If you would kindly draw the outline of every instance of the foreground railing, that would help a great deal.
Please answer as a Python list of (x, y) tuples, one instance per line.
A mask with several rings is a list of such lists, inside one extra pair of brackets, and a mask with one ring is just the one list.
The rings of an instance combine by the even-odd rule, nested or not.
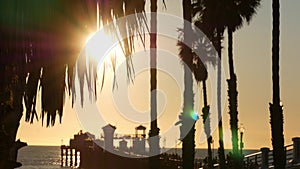
[[(271, 150), (268, 148), (261, 148), (261, 151), (259, 152), (247, 155), (244, 158), (244, 162), (247, 168), (255, 168), (266, 169), (273, 168), (273, 151), (269, 151)], [(300, 138), (293, 138), (293, 144), (285, 146), (286, 164), (287, 168), (292, 168), (295, 166), (300, 166)]]

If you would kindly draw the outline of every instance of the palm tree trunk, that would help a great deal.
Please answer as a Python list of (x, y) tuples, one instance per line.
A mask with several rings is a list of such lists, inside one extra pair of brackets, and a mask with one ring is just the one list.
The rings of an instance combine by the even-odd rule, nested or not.
[(192, 125), (191, 130), (187, 131), (187, 135), (183, 138), (182, 149), (183, 165), (183, 169), (193, 169), (194, 167), (195, 145), (195, 140), (194, 142), (195, 134), (195, 122), (190, 115), (191, 112), (193, 112), (194, 106), (193, 80), (193, 79), (191, 71), (188, 66), (189, 63), (192, 63), (192, 51), (190, 47), (191, 40), (188, 35), (191, 30), (191, 0), (183, 0), (183, 17), (185, 21), (184, 26), (184, 36), (183, 40), (186, 45), (187, 46), (182, 49), (185, 51), (183, 51), (186, 63), (184, 65), (184, 89), (183, 112), (183, 116), (186, 117), (182, 124), (183, 128), (185, 128)]
[(230, 78), (234, 78), (233, 77), (235, 73), (234, 70), (233, 55), (233, 31), (229, 28), (227, 29), (228, 33), (228, 54), (229, 68)]
[(191, 118), (190, 113), (193, 112), (194, 102), (193, 84), (192, 75), (187, 65), (185, 65), (184, 68), (184, 79), (185, 85), (184, 94), (184, 98), (183, 113), (185, 117), (187, 117), (183, 122), (183, 128), (189, 128), (190, 125), (191, 127), (191, 123), (193, 123), (192, 128), (187, 131), (187, 135), (183, 138), (182, 149), (183, 165), (183, 169), (193, 169), (194, 167), (195, 144), (194, 137), (195, 139), (195, 121)]
[(241, 168), (240, 164), (240, 155), (238, 147), (238, 120), (237, 101), (237, 96), (238, 94), (237, 89), (237, 85), (236, 80), (237, 82), (236, 76), (234, 72), (233, 55), (233, 33), (232, 29), (228, 28), (228, 57), (229, 63), (230, 79), (227, 80), (228, 84), (229, 107), (230, 123), (231, 130), (232, 136), (232, 147), (233, 161), (233, 165), (235, 169), (239, 169)]
[(284, 148), (283, 122), (283, 110), (281, 105), (280, 104), (280, 92), (279, 69), (279, 60), (280, 28), (280, 5), (279, 0), (273, 0), (273, 5), (272, 3), (273, 11), (273, 35), (272, 58), (273, 92), (273, 103), (274, 104), (270, 103), (271, 124), (272, 136), (273, 153), (274, 165), (275, 169), (281, 169), (285, 168), (286, 158)]
[(208, 167), (209, 169), (213, 169), (212, 152), (211, 148), (212, 138), (210, 133), (211, 133), (210, 125), (209, 110), (210, 108), (207, 102), (207, 93), (206, 84), (206, 80), (204, 80), (203, 83), (203, 94), (204, 106), (202, 110), (203, 114), (203, 119), (204, 129), (207, 137), (207, 141), (208, 149), (207, 148), (208, 154)]
[[(218, 125), (219, 139), (219, 148), (218, 152), (220, 169), (226, 169), (225, 156), (224, 148), (223, 133), (222, 117), (221, 100), (221, 63), (218, 63), (217, 78), (218, 83), (217, 88), (217, 93), (218, 111), (218, 117), (219, 121)], [(222, 37), (221, 31), (218, 30), (217, 35), (218, 36), (217, 39), (218, 42), (217, 47), (219, 57), (221, 62), (222, 51), (220, 50), (222, 49), (221, 42), (221, 35)]]
[[(8, 56), (15, 59), (6, 59), (10, 62), (0, 66), (6, 71), (1, 72), (1, 79), (5, 82), (1, 84), (1, 89), (4, 93), (0, 98), (1, 103), (0, 108), (0, 114), (1, 118), (0, 123), (1, 127), (0, 132), (0, 144), (1, 148), (0, 159), (0, 168), (4, 168), (11, 169), (21, 165), (21, 164), (17, 162), (17, 156), (18, 150), (22, 147), (27, 145), (19, 141), (16, 142), (16, 137), (17, 133), (20, 123), (22, 117), (23, 107), (22, 101), (25, 83), (25, 77), (24, 64), (25, 66), (24, 58), (19, 55), (19, 52), (16, 47), (15, 51), (9, 50), (7, 57)], [(4, 57), (2, 54), (0, 57)], [(15, 40), (17, 39), (10, 37)]]
[[(1, 28), (1, 39), (0, 48), (2, 52), (0, 52), (0, 80), (1, 78), (0, 87), (1, 92), (0, 95), (0, 163), (0, 168), (12, 169), (21, 165), (21, 163), (16, 162), (17, 158), (18, 149), (19, 149), (27, 144), (15, 140), (22, 116), (23, 108), (22, 100), (23, 96), (24, 88), (26, 80), (24, 67), (25, 63), (25, 59), (23, 51), (24, 49), (19, 45), (22, 40), (20, 36), (21, 34), (21, 30), (15, 29), (6, 30)], [(9, 23), (15, 26), (20, 26), (22, 13), (21, 7), (16, 1), (11, 1), (6, 3), (6, 8), (11, 8), (17, 9), (15, 15), (7, 15), (4, 12), (4, 17), (0, 20), (1, 24), (5, 25)]]
[(150, 101), (151, 109), (151, 124), (150, 128), (149, 137), (151, 138), (149, 143), (150, 149), (150, 155), (153, 157), (150, 157), (150, 167), (151, 169), (155, 169), (159, 168), (159, 152), (160, 154), (159, 145), (159, 129), (157, 125), (157, 95), (156, 91), (157, 87), (157, 71), (156, 67), (157, 63), (157, 33), (156, 35), (157, 29), (157, 0), (151, 0), (151, 25), (150, 46), (150, 64), (151, 68), (150, 73), (150, 81), (151, 87), (150, 91), (151, 95)]

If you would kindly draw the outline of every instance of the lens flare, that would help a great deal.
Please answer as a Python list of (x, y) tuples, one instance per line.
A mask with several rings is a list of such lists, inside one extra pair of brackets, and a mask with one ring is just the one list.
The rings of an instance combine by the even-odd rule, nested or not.
[(194, 111), (192, 111), (191, 114), (191, 118), (196, 121), (200, 118), (199, 117), (198, 112)]

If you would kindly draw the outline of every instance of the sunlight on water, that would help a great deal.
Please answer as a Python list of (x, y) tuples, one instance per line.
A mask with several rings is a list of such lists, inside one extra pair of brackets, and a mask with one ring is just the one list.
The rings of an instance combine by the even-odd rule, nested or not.
[(60, 147), (56, 146), (28, 146), (19, 150), (18, 157), (18, 161), (22, 163), (23, 166), (19, 168), (22, 169), (61, 169), (60, 164)]

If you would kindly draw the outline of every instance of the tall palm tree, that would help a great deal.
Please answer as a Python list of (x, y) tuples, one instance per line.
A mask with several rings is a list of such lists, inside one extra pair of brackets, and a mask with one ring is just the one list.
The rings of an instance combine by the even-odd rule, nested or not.
[[(181, 131), (182, 148), (183, 165), (183, 169), (189, 169), (194, 168), (195, 142), (194, 140), (195, 136), (195, 119), (192, 118), (190, 114), (194, 112), (194, 102), (193, 83), (193, 79), (191, 71), (189, 67), (192, 63), (193, 57), (191, 46), (191, 39), (189, 39), (188, 32), (191, 32), (191, 23), (192, 19), (191, 8), (191, 0), (183, 0), (183, 18), (185, 21), (183, 31), (184, 32), (183, 39), (184, 44), (179, 54), (184, 64), (184, 89), (183, 108), (182, 113), (180, 116), (182, 123), (181, 128), (180, 126)], [(182, 134), (187, 134), (184, 137)]]
[(236, 75), (234, 71), (233, 54), (233, 32), (242, 27), (243, 25), (243, 21), (246, 20), (249, 24), (257, 10), (260, 4), (260, 0), (228, 0), (226, 4), (224, 4), (228, 7), (224, 9), (229, 11), (227, 11), (226, 19), (227, 18), (226, 23), (228, 35), (228, 53), (229, 67), (230, 79), (227, 80), (228, 84), (229, 108), (231, 132), (232, 132), (232, 152), (234, 160), (234, 168), (241, 168), (242, 164), (240, 160), (240, 152), (238, 149), (238, 122), (237, 99), (237, 79)]
[(202, 110), (203, 114), (202, 113), (204, 127), (205, 133), (207, 137), (207, 142), (208, 150), (207, 148), (208, 154), (208, 167), (209, 169), (213, 169), (212, 151), (211, 147), (212, 139), (210, 127), (209, 111), (210, 107), (207, 102), (207, 94), (206, 85), (206, 81), (205, 79), (202, 83), (203, 87), (203, 96), (204, 106)]
[(224, 1), (214, 0), (197, 0), (194, 4), (194, 15), (198, 15), (201, 26), (200, 30), (204, 30), (204, 33), (211, 39), (212, 43), (217, 51), (219, 57), (219, 61), (217, 64), (217, 107), (219, 123), (218, 122), (219, 144), (219, 148), (218, 152), (219, 160), (219, 164), (221, 169), (225, 169), (226, 168), (224, 147), (223, 134), (222, 112), (221, 105), (221, 66), (222, 50), (222, 46), (223, 34), (225, 29), (224, 16), (225, 15), (224, 10)]
[(273, 12), (273, 17), (272, 48), (272, 72), (273, 78), (272, 76), (273, 82), (273, 103), (270, 103), (270, 110), (272, 138), (273, 152), (274, 165), (275, 169), (280, 169), (285, 168), (286, 158), (284, 148), (283, 122), (283, 109), (281, 104), (280, 103), (280, 92), (279, 69), (279, 62), (280, 34), (280, 1), (278, 0), (273, 0), (272, 8)]
[(224, 30), (221, 29), (217, 29), (217, 47), (218, 55), (220, 59), (217, 68), (217, 100), (218, 120), (219, 118), (218, 126), (219, 144), (218, 152), (220, 169), (226, 169), (226, 163), (225, 154), (223, 134), (223, 122), (222, 118), (221, 93), (222, 88), (220, 87), (222, 86), (221, 81), (221, 77), (222, 71), (221, 67), (222, 49), (222, 44), (223, 34)]
[[(204, 69), (200, 72), (203, 76), (201, 80), (202, 80), (202, 84), (203, 96), (204, 107), (202, 109), (202, 115), (205, 133), (207, 138), (207, 152), (208, 156), (207, 157), (208, 167), (209, 169), (213, 169), (212, 149), (211, 148), (212, 139), (211, 132), (210, 123), (210, 119), (209, 115), (210, 107), (208, 104), (207, 97), (207, 88), (206, 84), (207, 78), (207, 72), (204, 66), (204, 65), (199, 68), (203, 67)], [(204, 4), (200, 4), (194, 3), (193, 6), (193, 15), (195, 18), (195, 26), (201, 30), (206, 35), (208, 39), (204, 38), (205, 39), (210, 41), (208, 42), (204, 42), (203, 40), (199, 40), (202, 42), (196, 45), (201, 46), (205, 46), (205, 43), (211, 43), (216, 37), (216, 33), (210, 28), (209, 23), (203, 23), (203, 21), (200, 13), (200, 17), (196, 17), (199, 13), (203, 12), (203, 8)], [(201, 58), (206, 59), (207, 59), (206, 62), (211, 64), (216, 67), (216, 60), (209, 60), (208, 55), (212, 56), (215, 54), (211, 53), (215, 51), (207, 51), (207, 49), (203, 49), (201, 50), (206, 50), (207, 54), (207, 56)], [(202, 7), (200, 6), (203, 5)]]
[(194, 167), (195, 143), (195, 122), (199, 118), (195, 116), (194, 107), (193, 79), (193, 75), (197, 82), (205, 81), (207, 78), (207, 72), (205, 67), (203, 63), (197, 55), (192, 48), (195, 39), (192, 37), (193, 31), (191, 24), (193, 15), (192, 11), (192, 7), (191, 0), (183, 0), (183, 17), (185, 21), (183, 31), (183, 38), (182, 42), (179, 42), (178, 45), (180, 47), (180, 51), (179, 55), (183, 63), (184, 67), (184, 89), (183, 112), (179, 115), (181, 125), (180, 129), (182, 144), (183, 168), (189, 169)]
[(151, 117), (151, 125), (150, 127), (151, 129), (149, 133), (149, 137), (151, 138), (149, 144), (151, 157), (150, 158), (150, 168), (153, 169), (159, 168), (159, 152), (160, 154), (159, 145), (159, 130), (160, 130), (157, 125), (157, 72), (157, 68), (156, 70), (157, 64), (157, 33), (156, 35), (157, 29), (157, 0), (151, 0), (151, 21), (150, 48), (150, 88), (151, 97), (150, 95)]
[[(150, 94), (151, 92), (150, 99), (150, 114), (151, 120), (149, 136), (150, 138), (149, 144), (150, 150), (150, 168), (159, 168), (159, 152), (160, 154), (159, 145), (159, 129), (157, 123), (157, 91), (156, 93), (157, 85), (157, 71), (156, 67), (157, 63), (157, 33), (157, 0), (150, 0), (151, 15), (150, 28), (151, 29), (150, 40)], [(143, 30), (143, 26), (145, 23), (144, 12), (145, 0), (120, 0), (110, 1), (100, 0), (100, 5), (103, 12), (100, 16), (102, 16), (102, 21), (109, 23), (111, 21), (115, 18), (117, 19), (125, 15), (136, 14), (137, 18), (126, 20), (129, 21), (127, 24), (130, 29), (126, 29), (126, 25), (118, 25), (116, 29), (120, 32), (124, 34), (123, 37), (127, 37), (126, 34), (131, 31), (137, 31), (137, 33), (144, 33), (139, 30)], [(125, 54), (129, 60), (131, 54), (133, 50), (134, 41), (133, 36), (128, 38), (123, 41)], [(108, 11), (114, 11), (113, 15), (108, 15), (111, 13)], [(123, 4), (125, 7), (125, 11), (123, 11)], [(116, 5), (117, 7), (118, 10), (116, 10)]]
[[(124, 16), (124, 14), (127, 15), (135, 14), (138, 18), (129, 19), (125, 25), (118, 25), (114, 28), (113, 33), (119, 31), (123, 37), (128, 37), (120, 43), (123, 43), (125, 56), (129, 59), (132, 52), (134, 48), (134, 40), (133, 36), (126, 36), (127, 34), (131, 34), (133, 30), (137, 33), (145, 33), (140, 30), (144, 30), (145, 18), (144, 12), (145, 0), (120, 0), (110, 1), (100, 0), (100, 11), (102, 11), (100, 14), (104, 23), (108, 23), (115, 19), (117, 19)], [(157, 0), (151, 0), (150, 4), (151, 12), (151, 20), (150, 49), (150, 64), (151, 68), (150, 73), (150, 90), (151, 94), (150, 99), (151, 115), (151, 124), (150, 128), (149, 137), (151, 137), (149, 144), (150, 150), (150, 155), (156, 155), (150, 158), (151, 162), (151, 168), (158, 168), (159, 166), (158, 160), (159, 148), (159, 129), (157, 125), (157, 95), (156, 91), (157, 87), (157, 76), (156, 63), (157, 53), (156, 49), (157, 45), (157, 13)], [(112, 10), (113, 14), (111, 16), (110, 14)], [(129, 66), (129, 71), (126, 73), (131, 72)], [(128, 77), (132, 77), (130, 73)], [(125, 11), (123, 7), (123, 6), (125, 6)]]

